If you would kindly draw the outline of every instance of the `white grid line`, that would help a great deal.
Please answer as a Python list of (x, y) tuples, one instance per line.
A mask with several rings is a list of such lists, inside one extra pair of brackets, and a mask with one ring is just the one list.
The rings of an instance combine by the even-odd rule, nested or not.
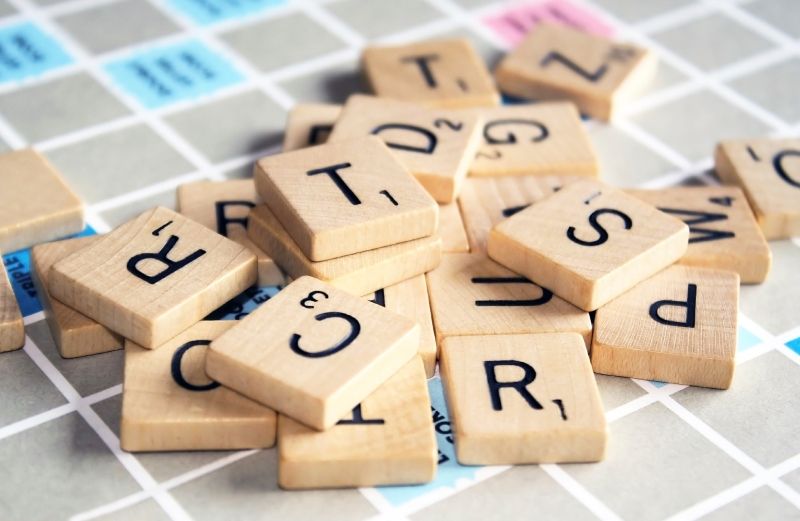
[[(798, 126), (790, 126), (780, 118), (728, 88), (723, 82), (798, 54), (798, 43), (733, 4), (710, 0), (703, 4), (672, 11), (641, 22), (634, 27), (613, 19), (612, 23), (624, 35), (655, 49), (666, 61), (689, 76), (688, 81), (641, 98), (627, 115), (652, 108), (700, 89), (707, 88), (784, 135), (797, 134)], [(143, 487), (142, 491), (110, 504), (120, 507), (109, 510), (95, 509), (86, 519), (122, 508), (151, 497), (167, 503), (166, 511), (175, 519), (189, 518), (165, 491), (250, 455), (255, 451), (238, 453), (160, 484), (155, 483), (132, 456), (119, 451), (118, 441), (88, 405), (119, 393), (119, 386), (82, 399), (29, 339), (25, 350), (70, 402), (25, 420), (28, 424), (13, 424), (0, 429), (0, 439), (77, 410)], [(719, 10), (781, 46), (710, 74), (704, 73), (670, 51), (655, 43), (643, 33), (674, 26)], [(160, 9), (185, 30), (182, 34), (168, 37), (164, 41), (176, 40), (190, 34), (235, 63), (248, 79), (248, 88), (254, 85), (286, 108), (293, 101), (274, 82), (316, 71), (331, 65), (324, 57), (311, 65), (300, 63), (266, 75), (255, 71), (216, 37), (218, 32), (298, 10), (330, 28), (351, 46), (328, 57), (335, 62), (353, 59), (364, 39), (313, 1), (298, 0), (282, 8), (272, 8), (263, 16), (219, 24), (210, 30), (200, 30), (168, 9)], [(777, 479), (800, 466), (800, 455), (765, 470), (739, 449), (725, 440), (669, 397), (685, 387), (672, 385), (656, 388), (649, 383), (634, 380), (645, 390), (646, 394), (608, 412), (609, 423), (658, 401), (669, 405), (671, 410), (718, 446), (745, 462), (755, 475), (741, 483), (676, 515), (678, 519), (693, 519), (740, 497), (763, 484), (768, 484), (793, 504), (800, 506), (797, 493)], [(158, 116), (183, 109), (184, 105), (173, 106), (160, 112), (143, 110), (107, 81), (100, 81), (108, 90), (122, 99), (132, 110), (132, 115), (41, 143), (49, 148), (81, 140), (108, 130), (144, 122), (187, 157), (199, 170), (181, 178), (217, 177), (222, 165), (211, 165), (192, 147), (158, 120)], [(45, 8), (34, 8), (25, 0), (10, 0), (21, 12), (0, 25), (22, 21), (37, 11), (47, 13), (47, 18), (32, 17), (53, 32), (78, 59), (75, 65), (24, 83), (33, 84), (78, 71), (90, 70), (95, 79), (104, 74), (95, 65), (115, 55), (102, 56), (97, 60), (84, 54), (69, 37), (49, 22), (48, 18), (102, 4), (109, 0), (79, 0)], [(384, 41), (432, 35), (458, 26), (466, 26), (497, 47), (504, 48), (502, 41), (478, 20), (481, 16), (507, 7), (508, 3), (466, 11), (450, 0), (428, 0), (448, 18), (388, 37)], [(670, 183), (693, 173), (685, 171), (710, 165), (707, 158), (692, 165), (685, 157), (630, 122), (622, 120), (623, 131), (682, 170), (650, 181), (648, 185), (657, 185), (662, 179)], [(149, 187), (93, 206), (88, 220), (101, 232), (109, 228), (96, 213), (117, 207), (176, 186), (167, 182), (153, 190)], [(764, 341), (747, 351), (756, 355), (738, 357), (737, 363), (742, 363), (775, 349), (799, 364), (800, 359), (773, 336), (742, 315), (741, 320)], [(586, 491), (558, 465), (544, 465), (545, 470), (571, 494), (582, 494)], [(617, 519), (615, 514), (590, 495), (580, 500), (602, 519)], [(0, 135), (14, 147), (23, 146), (25, 142), (7, 122), (0, 117)], [(404, 518), (397, 510), (382, 502), (382, 496), (370, 499), (388, 519)], [(256, 154), (227, 161), (223, 164), (244, 164), (255, 158)], [(496, 466), (482, 473), (487, 478), (505, 470)], [(230, 88), (218, 94), (221, 99), (239, 91)], [(365, 497), (372, 496), (375, 489), (364, 489)], [(38, 314), (25, 321), (41, 320), (43, 315)], [(157, 41), (150, 41), (141, 46), (151, 47)], [(783, 335), (794, 334), (798, 328)]]

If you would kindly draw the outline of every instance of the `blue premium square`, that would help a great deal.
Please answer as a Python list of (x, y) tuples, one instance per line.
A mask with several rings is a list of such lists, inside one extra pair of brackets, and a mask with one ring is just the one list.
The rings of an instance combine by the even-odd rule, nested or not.
[(169, 0), (172, 6), (189, 17), (195, 22), (202, 25), (210, 25), (224, 20), (243, 17), (284, 3), (284, 0)]
[(70, 63), (71, 59), (56, 40), (43, 32), (32, 23), (24, 23), (0, 29), (0, 83), (16, 81), (43, 73)]
[[(29, 316), (42, 310), (42, 306), (38, 298), (31, 272), (30, 248), (6, 254), (1, 257), (16, 297), (21, 312), (23, 316)], [(88, 225), (81, 233), (68, 237), (82, 237), (94, 235), (97, 233)]]
[(138, 100), (147, 108), (159, 108), (179, 101), (197, 98), (242, 81), (243, 76), (224, 59), (198, 41), (189, 41), (178, 44), (147, 50), (108, 64), (104, 67), (119, 86)]

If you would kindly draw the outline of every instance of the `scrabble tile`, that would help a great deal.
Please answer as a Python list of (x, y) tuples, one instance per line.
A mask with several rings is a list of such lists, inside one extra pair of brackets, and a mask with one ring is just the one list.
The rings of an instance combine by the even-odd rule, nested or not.
[(419, 275), (365, 295), (368, 300), (391, 311), (414, 321), (420, 325), (420, 339), (418, 353), (423, 362), (426, 375), (431, 378), (434, 374), (437, 357), (437, 345), (431, 316), (431, 312), (426, 279), (424, 275)]
[(3, 188), (0, 192), (0, 251), (9, 252), (27, 248), (36, 244), (80, 232), (84, 226), (83, 208), (80, 200), (69, 188), (59, 173), (40, 155), (32, 149), (26, 149), (0, 155), (0, 176)]
[(364, 137), (265, 157), (257, 162), (255, 172), (256, 186), (259, 194), (309, 260), (321, 261), (428, 236), (434, 233), (438, 225), (438, 208), (435, 202), (411, 176), (378, 137)]
[(591, 323), (588, 314), (543, 288), (493, 262), (482, 254), (445, 254), (438, 268), (427, 274), (431, 306), (437, 341), (440, 346), (447, 337), (461, 336), (564, 332), (574, 332), (581, 335), (587, 348), (591, 340)]
[(460, 210), (457, 202), (453, 202), (445, 205), (439, 205), (439, 229), (438, 234), (442, 240), (442, 250), (446, 253), (458, 253), (469, 252), (469, 243)]
[(92, 244), (53, 264), (48, 277), (51, 297), (99, 322), (113, 331), (147, 348), (153, 348), (164, 343), (255, 283), (257, 278), (256, 256), (244, 247), (179, 214), (157, 206), (100, 238)]
[(122, 337), (97, 322), (51, 297), (49, 290), (49, 273), (53, 264), (98, 241), (100, 237), (92, 236), (41, 244), (34, 247), (31, 253), (32, 272), (39, 298), (44, 308), (47, 323), (60, 355), (65, 358), (74, 358), (121, 349), (125, 341)]
[(545, 102), (547, 103), (510, 105), (477, 110), (484, 118), (481, 147), (473, 160), (469, 170), (470, 176), (526, 175), (530, 174), (545, 175), (556, 175), (565, 174), (597, 177), (599, 168), (598, 159), (574, 104), (567, 102)]
[(367, 47), (362, 54), (362, 66), (368, 82), (377, 96), (417, 102), (444, 108), (459, 108), (479, 106), (494, 106), (499, 104), (500, 97), (488, 72), (485, 65), (467, 39), (450, 39), (421, 42), (396, 46)]
[(739, 276), (733, 272), (677, 265), (672, 266), (643, 282), (599, 309), (595, 317), (591, 357), (593, 369), (597, 373), (682, 384), (725, 389), (729, 387), (733, 378), (737, 340), (737, 324), (739, 292)]
[(655, 190), (629, 190), (628, 192), (663, 211), (684, 221), (689, 227), (690, 232), (689, 245), (686, 253), (678, 262), (685, 265), (735, 271), (739, 274), (742, 283), (759, 283), (765, 280), (771, 266), (772, 254), (742, 191), (736, 187), (710, 187), (680, 187)]
[(337, 104), (309, 103), (297, 103), (290, 111), (287, 118), (282, 150), (286, 152), (303, 148), (313, 145), (322, 144), (326, 142), (336, 120), (340, 115), (342, 106)]
[(0, 352), (12, 351), (21, 348), (25, 342), (25, 335), (23, 319), (12, 288), (9, 281), (3, 262), (0, 257)]
[(410, 171), (438, 203), (451, 203), (459, 192), (480, 142), (480, 118), (475, 111), (456, 111), (426, 108), (417, 104), (356, 94), (350, 97), (344, 107), (330, 137), (331, 143), (367, 135), (375, 135), (382, 139), (401, 163)]
[(279, 440), (279, 485), (286, 489), (296, 489), (415, 484), (429, 482), (435, 477), (438, 456), (425, 374), (421, 361), (416, 356), (373, 392), (333, 427), (323, 432), (316, 431), (284, 415), (280, 415), (278, 424)]
[(566, 185), (585, 178), (578, 176), (543, 176), (529, 175), (527, 176), (505, 176), (489, 178), (468, 178), (462, 190), (459, 201), (470, 246), (470, 252), (486, 251), (489, 233), (493, 226), (533, 204), (556, 192)]
[(647, 84), (655, 74), (657, 63), (655, 55), (650, 51), (633, 45), (618, 43), (603, 37), (591, 35), (563, 26), (543, 24), (532, 31), (518, 47), (504, 58), (495, 71), (495, 79), (502, 92), (518, 97), (537, 100), (566, 99), (573, 101), (581, 112), (601, 120), (610, 120), (621, 104), (626, 102)]
[(229, 329), (236, 321), (201, 321), (154, 350), (146, 349), (130, 341), (126, 341), (121, 428), (121, 447), (128, 451), (221, 450), (272, 447), (275, 443), (277, 416), (275, 412), (209, 379), (204, 370), (206, 355), (209, 343)]
[(310, 277), (301, 277), (212, 342), (206, 359), (206, 370), (209, 376), (222, 384), (317, 430), (328, 429), (415, 356), (419, 345), (419, 326), (411, 320)]
[(447, 338), (442, 347), (441, 371), (455, 435), (457, 460), (462, 464), (475, 465), (576, 462), (593, 462), (603, 459), (607, 440), (607, 426), (596, 383), (583, 341), (579, 335), (570, 333), (476, 336)]
[(550, 289), (557, 295), (584, 310), (594, 310), (681, 258), (688, 248), (689, 229), (683, 222), (624, 192), (595, 181), (581, 181), (567, 186), (554, 195), (514, 215), (492, 228), (488, 243), (488, 253), (490, 257), (510, 269)]
[(717, 145), (715, 152), (715, 167), (718, 175), (725, 183), (739, 185), (745, 193), (762, 230), (768, 240), (782, 239), (800, 235), (800, 139), (753, 139), (723, 141)]
[(247, 236), (247, 218), (249, 210), (262, 201), (256, 192), (252, 178), (219, 182), (201, 181), (180, 185), (177, 190), (177, 209), (179, 213), (244, 246), (257, 256), (258, 268), (258, 286), (281, 285), (284, 281), (283, 274), (273, 260), (254, 244)]
[(306, 257), (284, 228), (265, 205), (259, 205), (250, 212), (248, 233), (253, 242), (270, 255), (290, 278), (298, 278), (304, 275), (309, 275), (356, 295), (363, 295), (394, 284), (434, 269), (439, 264), (442, 254), (442, 239), (437, 236), (432, 236), (374, 249), (325, 261), (313, 262)]

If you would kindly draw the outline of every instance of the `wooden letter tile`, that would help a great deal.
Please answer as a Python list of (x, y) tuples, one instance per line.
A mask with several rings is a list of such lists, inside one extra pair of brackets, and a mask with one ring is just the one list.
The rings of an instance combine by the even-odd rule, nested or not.
[(480, 254), (446, 254), (438, 268), (427, 275), (435, 330), (439, 346), (445, 338), (454, 336), (564, 332), (574, 332), (582, 335), (587, 349), (591, 338), (591, 323), (588, 314), (558, 297), (551, 292), (508, 270)]
[(296, 489), (415, 484), (429, 482), (435, 477), (438, 456), (425, 374), (419, 358), (415, 357), (353, 409), (351, 413), (330, 429), (322, 432), (311, 429), (284, 415), (279, 416), (279, 485), (286, 489)]
[(639, 284), (597, 311), (591, 355), (593, 369), (597, 373), (724, 389), (729, 387), (733, 377), (737, 344), (737, 321), (739, 289), (739, 276), (734, 272), (675, 265)]
[(470, 176), (525, 175), (529, 174), (544, 175), (559, 175), (566, 174), (596, 177), (598, 173), (598, 159), (574, 104), (567, 102), (550, 102), (546, 103), (512, 105), (476, 110), (483, 117), (482, 144), (469, 169)]
[(255, 255), (244, 247), (169, 209), (158, 207), (147, 211), (73, 254), (55, 263), (48, 276), (50, 296), (146, 348), (155, 348), (180, 333), (256, 282), (257, 266)]
[(495, 72), (496, 81), (503, 92), (521, 98), (542, 100), (555, 99), (568, 99), (574, 102), (582, 113), (604, 120), (610, 120), (621, 104), (631, 98), (651, 80), (655, 73), (657, 65), (656, 57), (652, 52), (633, 45), (614, 42), (606, 38), (589, 34), (560, 25), (542, 24), (531, 31), (522, 43), (502, 60)]
[(418, 102), (442, 108), (457, 108), (499, 105), (500, 97), (484, 62), (467, 39), (451, 39), (420, 42), (398, 46), (367, 47), (362, 56), (362, 65), (371, 88), (376, 95), (401, 100)]
[(306, 257), (279, 222), (265, 205), (258, 205), (250, 214), (248, 232), (254, 243), (267, 252), (290, 277), (298, 278), (304, 275), (309, 275), (356, 295), (363, 295), (394, 284), (434, 269), (441, 260), (442, 240), (437, 236), (432, 236), (374, 249), (325, 261), (313, 262)]
[(717, 146), (715, 154), (715, 165), (718, 175), (725, 183), (739, 185), (746, 195), (762, 231), (768, 240), (783, 239), (800, 235), (800, 139), (753, 139), (745, 140), (724, 141)]
[(9, 281), (2, 258), (0, 256), (0, 353), (8, 351), (12, 351), (23, 347), (25, 341), (24, 322), (12, 287)]
[(126, 341), (121, 432), (121, 447), (128, 451), (223, 450), (272, 447), (275, 443), (277, 416), (275, 412), (209, 379), (204, 372), (205, 360), (209, 343), (231, 327), (236, 321), (203, 321), (196, 324), (155, 350), (145, 349), (130, 341)]
[(81, 202), (67, 185), (61, 176), (45, 158), (32, 149), (25, 149), (0, 155), (0, 238), (0, 251), (9, 252), (27, 248), (36, 244), (80, 232), (84, 226), (83, 207)]
[(341, 105), (335, 104), (307, 103), (297, 103), (290, 111), (287, 118), (282, 150), (286, 152), (308, 147), (314, 145), (322, 144), (326, 142), (336, 120), (341, 112)]
[(247, 235), (248, 213), (256, 204), (261, 203), (261, 198), (257, 195), (254, 182), (250, 179), (219, 181), (201, 181), (180, 185), (177, 190), (177, 206), (179, 213), (244, 246), (257, 256), (258, 266), (258, 286), (280, 285), (285, 282), (283, 274), (273, 260), (254, 244)]
[(37, 245), (32, 250), (31, 255), (32, 271), (38, 295), (44, 309), (48, 326), (61, 356), (65, 358), (74, 358), (116, 350), (123, 348), (124, 338), (92, 319), (67, 306), (51, 297), (49, 290), (49, 273), (53, 264), (98, 241), (99, 237), (93, 236), (65, 240)]
[(436, 232), (438, 224), (438, 206), (377, 137), (363, 137), (356, 139), (322, 145), (266, 157), (258, 161), (255, 172), (256, 186), (260, 195), (306, 256), (312, 261), (321, 261), (428, 236)]
[(330, 143), (374, 134), (382, 139), (402, 164), (414, 175), (438, 203), (451, 203), (459, 192), (480, 143), (480, 119), (476, 111), (457, 111), (429, 109), (416, 104), (356, 94), (348, 99), (330, 137)]
[(420, 327), (411, 320), (310, 277), (301, 277), (242, 320), (234, 327), (212, 342), (206, 363), (207, 374), (219, 382), (304, 424), (319, 430), (330, 428), (349, 413), (354, 407), (416, 355), (419, 344)]
[(683, 222), (630, 195), (595, 181), (582, 181), (568, 185), (550, 197), (514, 215), (493, 228), (489, 236), (488, 251), (490, 257), (512, 270), (550, 289), (559, 296), (584, 310), (592, 311), (681, 258), (688, 248), (689, 229)]
[(438, 233), (442, 240), (442, 250), (446, 253), (464, 253), (469, 252), (469, 243), (460, 210), (457, 202), (451, 203), (439, 206), (439, 231)]
[(603, 459), (607, 440), (607, 426), (596, 383), (583, 341), (579, 335), (570, 333), (479, 336), (447, 338), (442, 348), (441, 369), (448, 406), (454, 425), (457, 459), (461, 464), (476, 465), (576, 462), (594, 462)]
[(759, 283), (765, 280), (770, 269), (772, 256), (768, 245), (742, 191), (737, 187), (678, 187), (658, 190), (629, 190), (628, 192), (656, 207), (660, 210), (683, 220), (689, 227), (690, 232), (689, 245), (686, 253), (678, 262), (685, 265), (730, 270), (739, 273), (742, 283)]
[(459, 199), (471, 252), (486, 252), (489, 233), (493, 226), (533, 204), (556, 192), (566, 185), (586, 178), (579, 176), (503, 176), (491, 178), (467, 178)]
[(391, 311), (414, 321), (420, 326), (420, 340), (418, 352), (423, 362), (427, 376), (432, 377), (434, 373), (437, 356), (437, 345), (432, 320), (426, 280), (423, 274), (376, 291), (365, 296), (369, 301), (382, 306)]

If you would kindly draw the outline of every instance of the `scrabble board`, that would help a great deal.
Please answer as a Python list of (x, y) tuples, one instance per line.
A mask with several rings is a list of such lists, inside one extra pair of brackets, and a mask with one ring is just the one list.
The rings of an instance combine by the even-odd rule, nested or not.
[[(601, 161), (601, 178), (627, 189), (719, 184), (712, 173), (714, 144), (720, 140), (751, 136), (794, 137), (800, 130), (796, 87), (800, 81), (800, 21), (796, 0), (665, 0), (645, 2), (632, 0), (285, 0), (0, 0), (0, 150), (35, 146), (62, 172), (87, 205), (87, 235), (104, 233), (156, 204), (174, 208), (176, 187), (184, 182), (249, 177), (256, 159), (279, 150), (287, 111), (297, 102), (343, 102), (349, 93), (366, 90), (359, 69), (360, 50), (370, 42), (397, 44), (439, 37), (467, 37), (491, 67), (539, 20), (559, 21), (595, 34), (611, 35), (652, 50), (661, 62), (655, 82), (610, 124), (585, 122)], [(0, 519), (471, 519), (800, 519), (800, 320), (800, 239), (772, 241), (773, 267), (765, 284), (741, 286), (736, 376), (731, 390), (723, 391), (597, 375), (610, 433), (607, 459), (601, 463), (482, 467), (457, 465), (451, 426), (438, 373), (428, 383), (439, 450), (438, 474), (432, 483), (416, 486), (287, 492), (277, 487), (277, 450), (132, 454), (119, 449), (123, 350), (70, 360), (60, 357), (48, 329), (30, 272), (30, 251), (8, 252), (2, 257), (26, 321), (25, 349), (0, 355)], [(239, 319), (279, 292), (277, 287), (253, 288), (209, 317)]]

